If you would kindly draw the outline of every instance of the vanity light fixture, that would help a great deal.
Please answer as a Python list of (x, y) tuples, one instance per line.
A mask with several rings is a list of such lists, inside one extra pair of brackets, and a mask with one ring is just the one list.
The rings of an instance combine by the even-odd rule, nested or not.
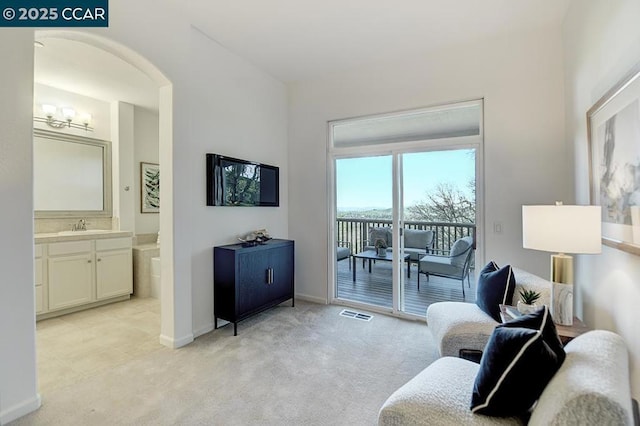
[(86, 131), (93, 131), (93, 128), (89, 126), (92, 118), (91, 114), (85, 113), (80, 115), (80, 119), (81, 123), (76, 123), (72, 121), (76, 118), (76, 112), (73, 108), (65, 107), (59, 108), (63, 119), (56, 118), (59, 109), (55, 106), (50, 104), (42, 104), (41, 107), (42, 112), (45, 116), (45, 118), (35, 116), (33, 121), (45, 123), (49, 126), (56, 129), (61, 129), (65, 127), (69, 128), (82, 129)]

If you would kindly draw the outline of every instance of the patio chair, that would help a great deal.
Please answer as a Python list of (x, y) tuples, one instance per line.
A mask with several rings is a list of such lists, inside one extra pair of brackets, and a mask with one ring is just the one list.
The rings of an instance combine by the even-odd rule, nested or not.
[[(337, 261), (340, 261), (346, 259), (350, 259), (351, 253), (351, 246), (350, 242), (346, 241), (338, 241), (337, 244), (338, 246), (336, 250), (336, 257)], [(349, 268), (351, 271), (351, 263), (349, 260), (348, 265), (349, 263)]]
[[(465, 298), (464, 281), (466, 277), (470, 287), (469, 271), (474, 247), (473, 237), (464, 237), (455, 241), (450, 251), (442, 251), (443, 254), (431, 254), (423, 256), (418, 263), (418, 281), (417, 285), (419, 291), (420, 285), (420, 273), (426, 274), (428, 280), (430, 275), (461, 280), (463, 296)], [(432, 250), (435, 252), (441, 250)]]

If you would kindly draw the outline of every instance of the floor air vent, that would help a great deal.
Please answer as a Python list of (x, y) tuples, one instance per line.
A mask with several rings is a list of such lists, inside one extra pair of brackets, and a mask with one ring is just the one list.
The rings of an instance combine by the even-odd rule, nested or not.
[(367, 314), (349, 310), (343, 309), (340, 313), (340, 315), (345, 317), (362, 320), (365, 321), (369, 321), (374, 317), (371, 315)]

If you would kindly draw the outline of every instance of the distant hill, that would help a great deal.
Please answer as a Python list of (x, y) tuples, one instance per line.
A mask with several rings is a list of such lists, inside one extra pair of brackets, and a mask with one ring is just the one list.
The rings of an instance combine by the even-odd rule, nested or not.
[(337, 217), (340, 218), (370, 219), (383, 219), (392, 220), (392, 208), (370, 208), (364, 209), (360, 208), (348, 209), (341, 209), (337, 211)]

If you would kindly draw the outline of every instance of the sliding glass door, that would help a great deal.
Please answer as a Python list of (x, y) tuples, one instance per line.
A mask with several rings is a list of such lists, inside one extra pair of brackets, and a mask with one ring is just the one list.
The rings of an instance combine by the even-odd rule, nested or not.
[[(469, 259), (469, 268), (465, 270), (466, 254), (454, 259), (446, 259), (457, 240), (475, 235), (476, 213), (476, 148), (401, 153), (401, 204), (399, 208), (403, 232), (403, 256), (408, 258), (414, 275), (401, 286), (399, 309), (404, 312), (423, 316), (429, 304), (441, 301), (475, 301), (475, 290), (462, 291), (462, 278), (473, 263), (473, 258)], [(468, 255), (474, 255), (473, 249)]]
[[(468, 276), (473, 273), (478, 230), (481, 195), (482, 100), (414, 111), (339, 121), (330, 123), (329, 175), (332, 200), (329, 213), (331, 243), (329, 268), (331, 301), (373, 307), (394, 313), (423, 316), (429, 304), (445, 300), (474, 301), (475, 289), (470, 288)], [(470, 245), (463, 258), (453, 256), (462, 246)], [(440, 261), (451, 265), (437, 265)]]
[(336, 297), (342, 299), (389, 308), (393, 307), (392, 284), (392, 237), (393, 189), (392, 156), (388, 155), (337, 159), (335, 163), (336, 177), (336, 274)]

